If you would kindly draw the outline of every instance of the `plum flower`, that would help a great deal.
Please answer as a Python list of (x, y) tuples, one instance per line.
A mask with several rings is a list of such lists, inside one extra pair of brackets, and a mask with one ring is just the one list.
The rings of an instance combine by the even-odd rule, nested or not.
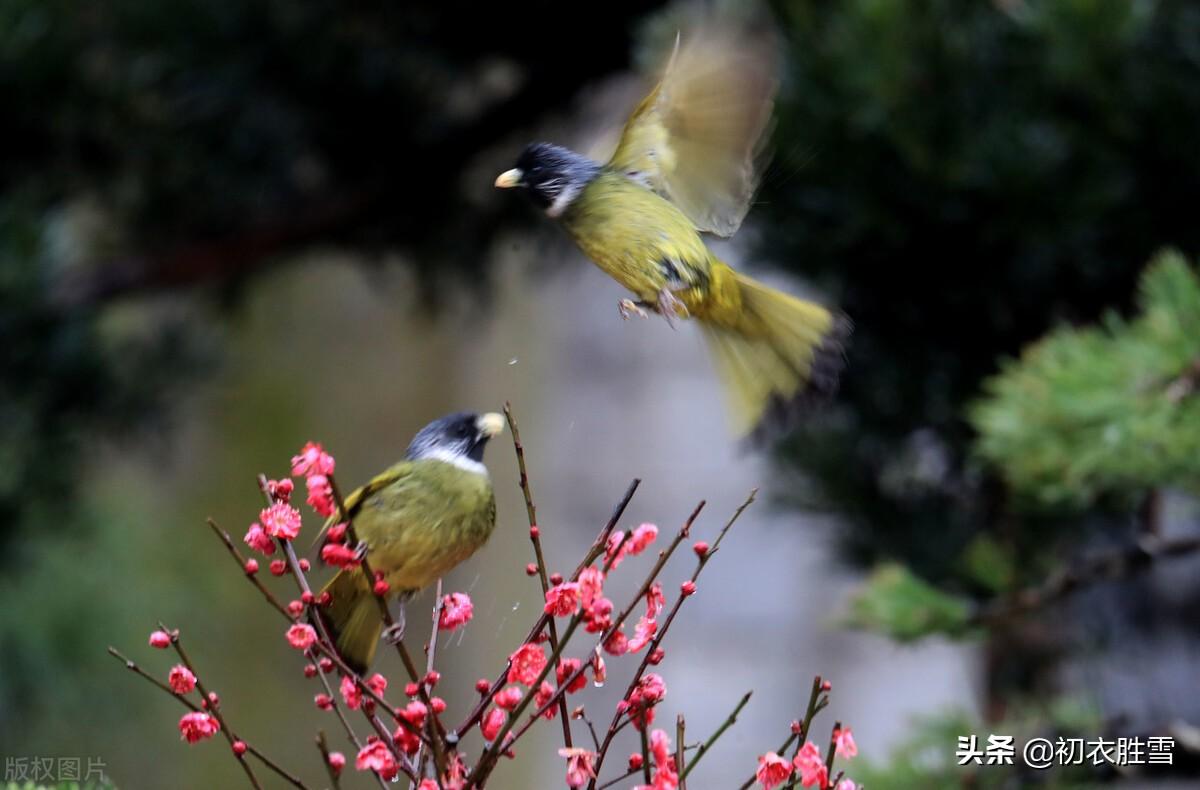
[(374, 673), (366, 682), (367, 686), (379, 696), (383, 696), (388, 686), (388, 682), (386, 677), (379, 673)]
[(606, 665), (599, 648), (597, 648), (594, 653), (591, 661), (593, 676), (593, 682), (596, 687), (602, 687), (606, 681)]
[(150, 646), (159, 649), (164, 649), (171, 644), (171, 636), (165, 630), (155, 630), (150, 634), (148, 642)]
[(656, 621), (647, 617), (641, 617), (635, 628), (634, 637), (628, 641), (628, 652), (632, 653), (637, 652), (652, 640), (657, 630), (657, 625)]
[[(580, 659), (574, 658), (568, 658), (560, 661), (556, 668), (556, 680), (559, 686), (563, 685), (565, 681), (572, 677), (580, 667), (581, 663)], [(579, 673), (566, 689), (567, 693), (574, 693), (582, 689), (586, 684), (586, 677), (584, 673)]]
[(639, 554), (643, 551), (657, 538), (658, 532), (658, 527), (650, 523), (643, 523), (633, 531), (632, 535), (627, 543), (627, 552), (630, 556)]
[(859, 753), (851, 731), (849, 727), (838, 728), (833, 731), (833, 739), (836, 749), (836, 756), (849, 759), (854, 757)]
[(584, 786), (590, 778), (595, 778), (596, 774), (593, 765), (597, 753), (581, 748), (560, 748), (557, 753), (568, 760), (566, 776), (566, 783), (569, 788), (578, 788)]
[(312, 646), (317, 640), (317, 635), (315, 629), (310, 625), (306, 623), (296, 623), (291, 626), (286, 633), (287, 638), (292, 647), (299, 650), (306, 650)]
[(220, 729), (219, 721), (209, 713), (203, 712), (191, 712), (183, 716), (178, 723), (181, 734), (181, 739), (185, 740), (190, 744), (209, 738), (216, 734)]
[(624, 632), (620, 630), (615, 630), (604, 642), (603, 649), (611, 655), (618, 657), (629, 652), (629, 642)]
[(457, 592), (444, 596), (442, 608), (439, 618), (438, 626), (439, 630), (453, 630), (464, 625), (472, 619), (473, 613), (473, 604), (471, 598), (465, 593)]
[(308, 441), (301, 450), (299, 454), (292, 458), (292, 474), (296, 476), (329, 475), (334, 472), (335, 462), (333, 457), (324, 451), (321, 444)]
[(495, 694), (494, 701), (497, 706), (505, 710), (513, 710), (523, 697), (523, 692), (517, 686), (509, 686)]
[(336, 507), (329, 478), (321, 473), (306, 477), (306, 485), (308, 493), (307, 502), (318, 514), (324, 517), (328, 517), (334, 514)]
[(483, 739), (489, 743), (495, 740), (504, 724), (506, 720), (506, 715), (504, 711), (497, 707), (492, 707), (480, 722), (480, 728)]
[(793, 763), (800, 776), (801, 785), (805, 787), (816, 787), (822, 790), (828, 787), (829, 782), (828, 771), (821, 757), (819, 748), (811, 741), (804, 744), (795, 757)]
[(603, 571), (593, 566), (589, 566), (582, 571), (578, 578), (579, 591), (582, 605), (586, 608), (592, 605), (594, 601), (602, 596), (604, 579)]
[(340, 543), (326, 543), (321, 550), (321, 560), (327, 564), (341, 568), (358, 567), (360, 560), (355, 550)]
[(647, 601), (647, 618), (654, 619), (665, 606), (665, 598), (663, 594), (661, 583), (655, 582), (647, 591), (646, 597)]
[(662, 729), (656, 729), (651, 733), (650, 740), (650, 750), (656, 765), (662, 765), (669, 761), (670, 757), (670, 738)]
[(547, 664), (546, 656), (542, 647), (532, 643), (526, 643), (510, 656), (510, 667), (508, 673), (508, 682), (518, 682), (531, 687), (536, 682), (538, 677)]
[(372, 734), (368, 739), (366, 744), (357, 754), (355, 764), (356, 769), (362, 771), (368, 770), (375, 771), (383, 780), (390, 781), (398, 775), (398, 767), (391, 753), (384, 742)]
[(180, 696), (191, 692), (196, 686), (196, 679), (193, 673), (184, 665), (180, 664), (173, 667), (169, 672), (168, 679), (168, 683), (173, 691)]
[(271, 537), (292, 540), (298, 536), (301, 526), (301, 516), (298, 510), (288, 504), (276, 503), (260, 513), (260, 522), (265, 532)]
[(545, 601), (544, 612), (556, 617), (564, 617), (573, 615), (580, 607), (580, 585), (576, 582), (567, 582), (556, 585), (548, 590), (545, 595)]
[(355, 710), (359, 708), (362, 702), (362, 690), (352, 678), (348, 676), (343, 676), (340, 685), (340, 692), (348, 708)]
[(771, 790), (788, 779), (794, 770), (788, 760), (772, 751), (758, 758), (759, 765), (755, 775), (757, 782), (766, 790)]
[[(556, 689), (544, 680), (539, 687), (534, 697), (534, 705), (539, 710), (545, 706), (553, 696)], [(547, 719), (553, 719), (557, 713), (557, 707), (550, 707), (545, 710), (543, 716)]]
[(596, 597), (589, 603), (585, 603), (583, 613), (585, 621), (585, 630), (589, 633), (600, 633), (606, 631), (612, 624), (611, 616), (614, 606), (611, 600), (605, 597)]
[(848, 778), (844, 778), (839, 781), (836, 787), (836, 790), (858, 790), (858, 785), (852, 780)]
[(246, 534), (243, 539), (244, 543), (252, 549), (259, 552), (265, 556), (273, 554), (276, 548), (276, 544), (266, 533), (258, 522), (251, 524)]

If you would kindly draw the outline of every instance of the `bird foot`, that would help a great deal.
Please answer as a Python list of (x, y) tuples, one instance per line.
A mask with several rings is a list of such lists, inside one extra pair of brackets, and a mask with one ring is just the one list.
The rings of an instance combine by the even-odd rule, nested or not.
[(406, 624), (402, 615), (399, 620), (383, 630), (381, 637), (384, 641), (391, 645), (396, 645), (402, 641), (405, 632)]
[(665, 319), (672, 329), (676, 328), (675, 318), (686, 318), (690, 315), (687, 307), (671, 290), (664, 288), (659, 291), (656, 309)]
[(618, 309), (622, 319), (627, 321), (632, 315), (636, 315), (641, 318), (648, 318), (647, 312), (643, 309), (642, 304), (629, 299), (621, 299), (618, 304)]

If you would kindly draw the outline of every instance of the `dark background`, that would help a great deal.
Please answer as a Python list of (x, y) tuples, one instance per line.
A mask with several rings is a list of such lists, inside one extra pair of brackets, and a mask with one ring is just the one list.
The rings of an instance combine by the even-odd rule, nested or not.
[[(763, 456), (724, 451), (687, 487), (692, 449), (724, 448), (714, 384), (696, 355), (673, 358), (691, 340), (645, 327), (615, 327), (614, 292), (523, 203), (489, 186), (526, 140), (545, 135), (582, 148), (604, 144), (648, 82), (637, 76), (687, 15), (653, 4), (286, 2), (8, 0), (0, 6), (0, 92), (5, 105), (0, 176), (0, 591), (0, 741), (11, 754), (105, 754), (117, 784), (139, 787), (142, 762), (165, 748), (204, 786), (221, 746), (174, 746), (174, 710), (102, 657), (106, 642), (137, 649), (159, 615), (196, 630), (233, 691), (255, 695), (266, 643), (280, 665), (291, 659), (200, 526), (203, 515), (223, 515), (234, 533), (255, 516), (254, 472), (280, 473), (288, 456), (308, 437), (327, 441), (354, 482), (393, 460), (416, 427), (446, 411), (513, 400), (551, 464), (556, 453), (578, 464), (542, 485), (551, 510), (573, 524), (560, 551), (565, 566), (629, 479), (648, 465), (681, 505), (647, 517), (675, 520), (702, 495), (732, 508), (744, 491), (708, 490), (726, 479), (771, 482), (770, 520), (809, 524), (822, 540), (799, 544), (786, 527), (747, 539), (818, 552), (804, 594), (835, 610), (843, 587), (820, 574), (896, 559), (939, 588), (979, 600), (993, 593), (969, 560), (982, 535), (1016, 561), (1007, 589), (1035, 582), (1091, 545), (1122, 542), (1138, 530), (1147, 492), (1122, 491), (1068, 512), (1020, 509), (995, 470), (973, 453), (968, 410), (1001, 360), (1059, 325), (1093, 322), (1107, 309), (1130, 310), (1142, 267), (1164, 245), (1193, 256), (1200, 247), (1195, 201), (1200, 185), (1200, 8), (1189, 2), (782, 2), (771, 5), (787, 47), (771, 166), (732, 259), (793, 276), (856, 321), (848, 370), (837, 402)], [(1039, 694), (1093, 691), (1100, 724), (1134, 720), (1147, 731), (1198, 710), (1152, 692), (1069, 670), (1146, 637), (1127, 625), (1156, 604), (1154, 585), (1130, 582), (1075, 605), (1117, 613), (1076, 640), (1020, 624), (945, 658), (974, 679), (941, 696), (993, 722)], [(1183, 657), (1163, 676), (1195, 706), (1192, 587), (1158, 626)], [(262, 696), (254, 724), (286, 729), (270, 705), (309, 693), (293, 668)], [(873, 760), (882, 764), (909, 712), (944, 707), (918, 694), (909, 709), (884, 711)], [(777, 720), (742, 741), (739, 776), (781, 731)], [(1195, 526), (1193, 500), (1169, 491), (1174, 521)], [(690, 375), (706, 393), (698, 406), (669, 395)], [(798, 635), (830, 625), (785, 606)], [(519, 499), (502, 493), (501, 516), (520, 522)], [(474, 649), (505, 654), (485, 625)], [(313, 769), (306, 728), (290, 748)], [(490, 455), (506, 482), (510, 451), (500, 445)], [(743, 576), (757, 559), (752, 551), (725, 570)], [(60, 733), (81, 723), (93, 733), (78, 744)], [(716, 615), (745, 624), (747, 613), (735, 606)], [(586, 368), (602, 383), (578, 386)], [(800, 676), (833, 669), (805, 664)]]

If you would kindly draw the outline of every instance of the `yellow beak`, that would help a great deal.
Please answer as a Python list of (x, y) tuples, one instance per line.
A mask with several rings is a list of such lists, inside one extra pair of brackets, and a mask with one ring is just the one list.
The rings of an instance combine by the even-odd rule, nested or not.
[(505, 424), (505, 418), (501, 415), (497, 413), (486, 413), (479, 416), (476, 423), (477, 429), (483, 436), (490, 438), (495, 436), (502, 432)]
[(495, 187), (500, 188), (512, 188), (520, 186), (524, 173), (518, 168), (514, 168), (500, 174), (495, 181)]

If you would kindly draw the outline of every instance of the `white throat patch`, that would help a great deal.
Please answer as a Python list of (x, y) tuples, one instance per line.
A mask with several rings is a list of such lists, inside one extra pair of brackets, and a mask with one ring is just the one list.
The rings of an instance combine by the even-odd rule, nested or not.
[(580, 183), (572, 183), (565, 186), (544, 213), (553, 218), (557, 218), (566, 210), (579, 194), (585, 185)]
[(461, 454), (452, 452), (444, 448), (436, 448), (421, 454), (421, 459), (431, 459), (445, 462), (465, 471), (489, 477), (488, 470), (484, 464)]

